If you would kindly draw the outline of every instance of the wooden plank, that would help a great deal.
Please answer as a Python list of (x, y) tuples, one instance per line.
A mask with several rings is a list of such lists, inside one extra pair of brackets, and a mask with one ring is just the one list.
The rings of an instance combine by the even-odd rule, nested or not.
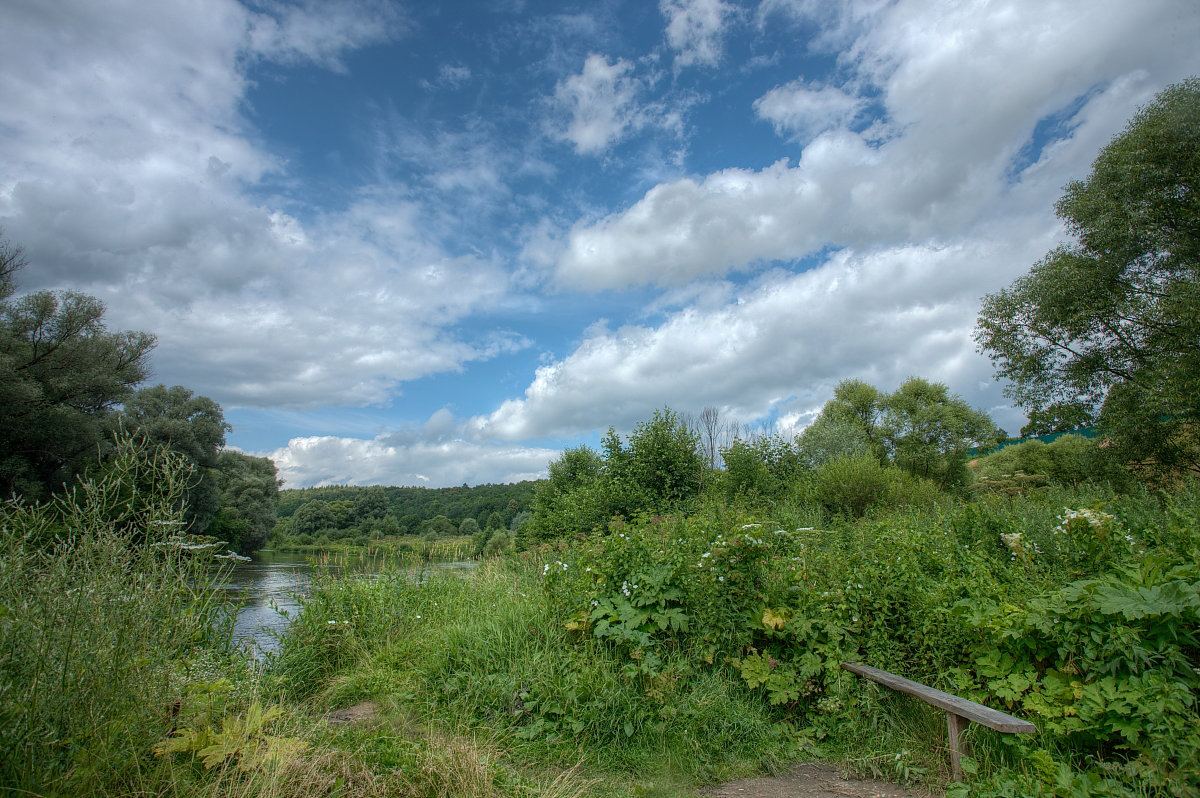
[(959, 782), (962, 776), (961, 759), (965, 752), (965, 747), (962, 737), (962, 733), (969, 723), (967, 719), (953, 712), (947, 711), (946, 715), (947, 719), (948, 743), (950, 752), (953, 778)]
[(1037, 729), (1032, 723), (977, 703), (921, 684), (861, 663), (843, 662), (840, 667), (892, 689), (911, 695), (951, 713), (976, 722), (998, 731), (1008, 733), (1034, 733)]

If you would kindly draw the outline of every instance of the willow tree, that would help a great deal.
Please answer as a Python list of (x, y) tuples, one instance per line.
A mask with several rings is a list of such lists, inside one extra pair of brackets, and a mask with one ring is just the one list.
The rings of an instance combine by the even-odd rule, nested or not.
[(1076, 420), (1097, 419), (1127, 459), (1200, 472), (1200, 167), (1200, 80), (1193, 78), (1167, 88), (1132, 118), (1125, 129), (1100, 151), (1087, 178), (1070, 183), (1055, 208), (1074, 240), (1056, 247), (1009, 287), (984, 298), (975, 339), (1007, 384), (1007, 394), (1034, 417), (1068, 414)]

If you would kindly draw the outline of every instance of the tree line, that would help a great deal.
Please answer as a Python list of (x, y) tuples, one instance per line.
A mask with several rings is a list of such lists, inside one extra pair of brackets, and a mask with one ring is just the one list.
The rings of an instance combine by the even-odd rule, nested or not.
[(363, 545), (385, 538), (414, 535), (430, 539), (457, 535), (479, 537), (477, 549), (481, 550), (498, 531), (508, 533), (517, 529), (527, 520), (536, 482), (525, 481), (518, 483), (437, 488), (381, 486), (330, 486), (280, 491), (277, 522), (272, 538), (280, 543), (306, 545), (336, 543)]

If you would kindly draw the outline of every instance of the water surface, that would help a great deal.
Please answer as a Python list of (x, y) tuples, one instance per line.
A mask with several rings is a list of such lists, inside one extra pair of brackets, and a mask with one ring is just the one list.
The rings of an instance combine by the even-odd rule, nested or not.
[[(276, 552), (268, 550), (255, 553), (251, 561), (235, 563), (225, 576), (220, 588), (236, 614), (233, 636), (235, 644), (244, 647), (258, 658), (278, 650), (280, 636), (300, 610), (300, 600), (311, 592), (312, 555), (292, 552)], [(377, 558), (359, 557), (339, 557), (329, 563), (322, 560), (322, 568), (339, 569), (368, 578), (379, 571), (384, 562)], [(442, 569), (468, 570), (475, 567), (475, 562), (441, 562), (410, 569), (416, 579), (421, 573), (433, 568)]]

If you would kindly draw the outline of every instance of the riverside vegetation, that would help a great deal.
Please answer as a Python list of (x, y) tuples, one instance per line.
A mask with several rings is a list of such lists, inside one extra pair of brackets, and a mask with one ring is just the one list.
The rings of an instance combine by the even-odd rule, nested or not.
[[(1099, 158), (1143, 165), (1149, 199), (1122, 185), (1132, 221), (1093, 201), (1067, 204), (1081, 247), (1057, 251), (1015, 290), (985, 300), (980, 337), (1035, 423), (1061, 430), (1095, 420), (1116, 434), (1010, 447), (968, 465), (969, 451), (994, 445), (1001, 431), (939, 384), (911, 378), (890, 395), (859, 381), (843, 381), (814, 424), (796, 438), (735, 435), (717, 445), (665, 408), (624, 438), (611, 430), (600, 449), (568, 448), (537, 487), (525, 522), (492, 530), (505, 536), (469, 579), (387, 565), (371, 580), (317, 574), (313, 592), (263, 669), (229, 648), (228, 624), (208, 575), (224, 546), (186, 531), (199, 515), (188, 494), (206, 466), (153, 436), (118, 436), (99, 462), (71, 461), (76, 486), (35, 504), (8, 500), (0, 513), (0, 752), (0, 788), (17, 795), (405, 796), (685, 796), (704, 784), (810, 757), (958, 796), (1200, 796), (1200, 488), (1197, 484), (1195, 325), (1198, 302), (1195, 245), (1200, 85), (1191, 81), (1163, 92)], [(852, 658), (1031, 719), (1037, 735), (1000, 735), (972, 725), (963, 782), (950, 782), (941, 712), (840, 670)], [(1115, 348), (1042, 370), (1033, 329), (1098, 343), (1111, 310), (1120, 318)], [(1124, 270), (1113, 271), (1114, 240), (1089, 233), (1089, 208), (1117, 235), (1169, 218)], [(1112, 293), (1076, 307), (1044, 282), (1091, 258), (1110, 271), (1076, 284)], [(32, 484), (55, 464), (29, 461), (11, 471)], [(1178, 180), (1164, 187), (1161, 151), (1180, 161)], [(1038, 324), (1009, 325), (1015, 303)], [(1105, 376), (1091, 384), (1080, 376), (1088, 362)], [(1069, 196), (1087, 199), (1088, 181)]]
[[(967, 780), (949, 795), (1195, 795), (1200, 782), (1197, 710), (1200, 591), (1200, 490), (1118, 491), (1095, 482), (1055, 483), (1021, 494), (952, 495), (868, 459), (835, 457), (772, 493), (723, 494), (729, 472), (709, 474), (709, 493), (683, 502), (650, 496), (648, 509), (588, 534), (538, 544), (521, 554), (486, 560), (469, 579), (432, 572), (417, 580), (399, 562), (367, 580), (323, 574), (265, 670), (226, 648), (217, 607), (197, 570), (213, 551), (177, 534), (187, 464), (162, 452), (124, 444), (109, 468), (51, 506), (7, 508), (3, 527), (10, 556), (0, 572), (3, 639), (3, 785), (37, 795), (684, 795), (704, 783), (775, 767), (798, 758), (830, 758), (862, 772), (941, 789), (949, 782), (940, 713), (908, 697), (881, 690), (838, 669), (840, 661), (858, 659), (1029, 718), (1040, 727), (1037, 736), (1003, 736), (972, 726)], [(323, 714), (371, 700), (377, 713), (356, 723), (329, 724)], [(867, 505), (828, 490), (850, 479), (875, 486)], [(695, 440), (668, 412), (643, 425), (682, 440)]]

